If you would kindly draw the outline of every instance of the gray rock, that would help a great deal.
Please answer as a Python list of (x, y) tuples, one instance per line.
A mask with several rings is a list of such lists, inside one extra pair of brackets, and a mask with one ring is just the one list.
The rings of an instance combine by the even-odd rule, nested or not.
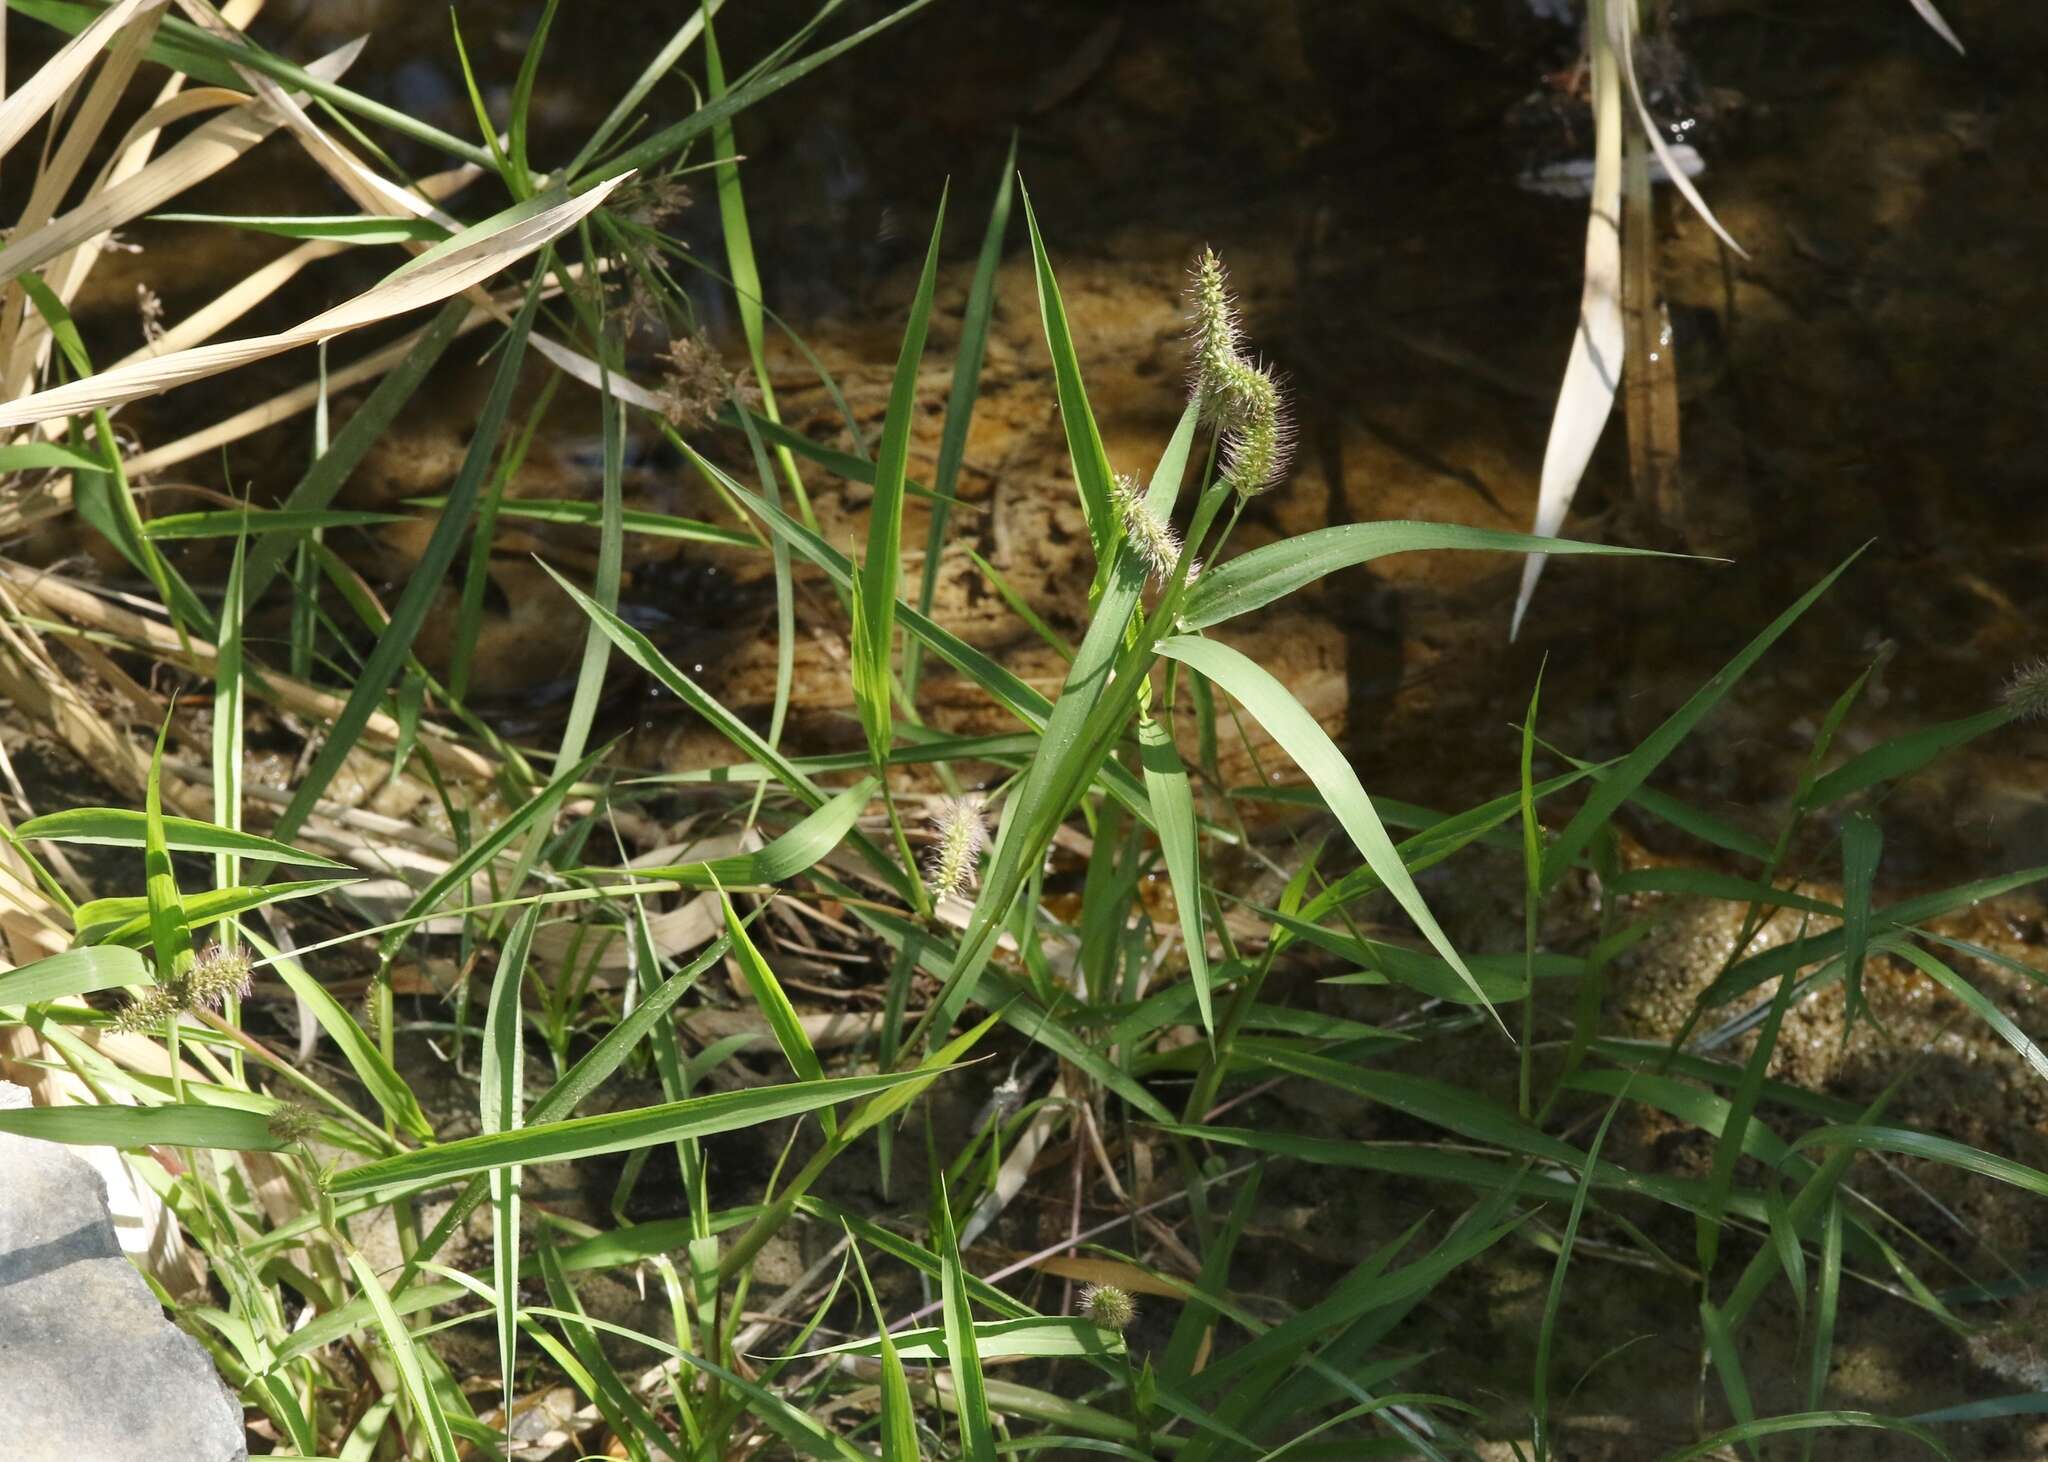
[(241, 1411), (198, 1342), (175, 1327), (120, 1246), (106, 1204), (104, 1183), (94, 1169), (57, 1144), (0, 1133), (0, 1453), (13, 1462), (243, 1462), (247, 1457)]

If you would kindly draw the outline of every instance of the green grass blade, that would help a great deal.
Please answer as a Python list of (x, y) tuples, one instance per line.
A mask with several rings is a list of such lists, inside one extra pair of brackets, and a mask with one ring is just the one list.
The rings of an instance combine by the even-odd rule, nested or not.
[(952, 1378), (963, 1462), (995, 1462), (996, 1454), (987, 1393), (946, 1186), (942, 1176), (934, 1199), (935, 1245), (942, 1262), (942, 1305), (949, 1371)]
[(1138, 725), (1140, 760), (1163, 854), (1167, 864), (1191, 980), (1195, 988), (1202, 1028), (1213, 1040), (1214, 1032), (1210, 972), (1202, 916), (1196, 817), (1188, 776), (1169, 733), (1149, 716), (1143, 716)]
[(1027, 190), (1022, 190), (1025, 215), (1031, 244), (1042, 326), (1054, 369), (1057, 396), (1075, 482), (1097, 558), (1097, 586), (1103, 586), (1120, 532), (1112, 497), (1114, 478), (1086, 392), (1060, 290), (1042, 239)]
[(64, 1144), (139, 1149), (155, 1146), (275, 1151), (286, 1145), (270, 1132), (267, 1112), (200, 1104), (184, 1103), (149, 1107), (119, 1105), (0, 1109), (0, 1131)]
[[(800, 1081), (817, 1081), (823, 1079), (823, 1068), (795, 1010), (781, 984), (740, 921), (730, 899), (720, 887), (718, 891), (727, 933), (731, 940), (734, 957), (749, 990), (790, 1067)], [(820, 1122), (828, 1138), (836, 1133), (836, 1122), (829, 1107), (820, 1113)]]
[(1534, 1394), (1532, 1405), (1537, 1456), (1542, 1459), (1550, 1455), (1548, 1390), (1553, 1338), (1564, 1291), (1565, 1280), (1587, 1200), (1594, 1185), (1593, 1176), (1606, 1135), (1623, 1101), (1619, 1094), (1609, 1105), (1587, 1153), (1553, 1269), (1539, 1331), (1533, 1374)]
[[(1754, 1424), (1756, 1419), (1749, 1386), (1732, 1334), (1720, 1310), (1709, 1301), (1701, 1300), (1700, 1313), (1708, 1350), (1730, 1408), (1738, 1423), (1737, 1430)], [(1754, 1456), (1754, 1449), (1746, 1449)]]
[(168, 716), (160, 729), (149, 770), (145, 796), (145, 864), (149, 931), (159, 982), (179, 978), (193, 959), (191, 939), (166, 839), (161, 793), (162, 760), (170, 724)]
[(456, 1444), (439, 1396), (429, 1382), (412, 1334), (392, 1306), (390, 1296), (374, 1269), (360, 1253), (351, 1248), (346, 1257), (363, 1295), (369, 1299), (379, 1327), (417, 1419), (426, 1429), (429, 1453), (434, 1462), (457, 1462)]
[(877, 1346), (882, 1372), (880, 1411), (882, 1462), (922, 1462), (917, 1438), (915, 1413), (904, 1368), (887, 1328), (887, 1320), (868, 1274), (857, 1242), (849, 1245), (869, 1307), (875, 1318), (878, 1334)]
[(1726, 1455), (1729, 1448), (1771, 1436), (1797, 1432), (1839, 1428), (1871, 1428), (1899, 1433), (1922, 1444), (1937, 1457), (1948, 1458), (1952, 1455), (1932, 1434), (1913, 1422), (1857, 1410), (1835, 1410), (1791, 1414), (1753, 1420), (1726, 1429), (1665, 1455), (1664, 1462), (1688, 1462), (1692, 1459)]
[(401, 926), (388, 932), (379, 947), (379, 959), (388, 964), (418, 921), (426, 919), (455, 890), (466, 889), (474, 876), (502, 853), (523, 831), (551, 814), (568, 790), (582, 780), (609, 750), (609, 746), (592, 753), (560, 775), (483, 837), (475, 840), (412, 900), (397, 922)]
[[(501, 952), (487, 1005), (480, 1077), (480, 1130), (486, 1134), (518, 1130), (524, 1119), (522, 990), (533, 933), (539, 922), (540, 907), (531, 905), (512, 929)], [(490, 1171), (490, 1198), (493, 1211), (492, 1262), (502, 1391), (509, 1436), (518, 1330), (520, 1235), (520, 1170), (515, 1167)]]
[(860, 622), (854, 639), (852, 675), (859, 715), (877, 766), (886, 758), (892, 739), (892, 659), (900, 571), (904, 491), (911, 434), (917, 411), (916, 386), (930, 318), (946, 202), (942, 194), (923, 266), (911, 304), (877, 453), (874, 489), (854, 604)]
[(277, 948), (252, 932), (247, 936), (311, 1014), (337, 1048), (394, 1128), (418, 1140), (430, 1139), (434, 1131), (409, 1086), (385, 1058), (376, 1043), (325, 987), (304, 970), (297, 959), (281, 954)]
[(485, 1135), (439, 1144), (341, 1172), (333, 1180), (332, 1191), (339, 1194), (418, 1186), (507, 1166), (572, 1160), (749, 1127), (888, 1090), (918, 1078), (919, 1072), (844, 1077), (718, 1093), (677, 1102), (559, 1121), (534, 1121), (518, 1131)]
[(106, 945), (65, 951), (0, 974), (0, 1009), (32, 1005), (115, 988), (153, 983), (153, 972), (132, 947)]
[(1701, 1216), (1696, 1226), (1696, 1252), (1702, 1276), (1711, 1275), (1718, 1252), (1723, 1216), (1733, 1182), (1736, 1160), (1742, 1152), (1795, 981), (1789, 976), (1781, 979), (1731, 1102), (1728, 1115), (1721, 1129), (1709, 1177), (1710, 1211)]
[[(400, 410), (410, 401), (466, 320), (473, 306), (465, 296), (448, 301), (422, 332), (403, 360), (382, 379), (290, 490), (278, 511), (316, 513), (324, 511), (373, 445), (383, 438)], [(264, 535), (250, 550), (244, 588), (244, 605), (253, 605), (265, 592), (295, 546), (289, 535)]]
[[(254, 856), (276, 862), (344, 869), (350, 865), (306, 852), (286, 843), (219, 824), (180, 817), (158, 816), (165, 848), (172, 851)], [(32, 818), (16, 827), (19, 838), (120, 847), (146, 847), (148, 831), (147, 813), (128, 809), (94, 807), (69, 809)]]
[(1872, 889), (1882, 851), (1882, 827), (1868, 812), (1857, 811), (1844, 819), (1840, 833), (1843, 865), (1843, 978), (1845, 987), (1846, 1019), (1852, 1026), (1863, 1005), (1862, 981), (1871, 932)]
[(445, 579), (452, 560), (468, 528), (468, 518), (496, 450), (520, 372), (526, 346), (540, 302), (540, 274), (527, 289), (525, 302), (501, 346), (498, 367), (461, 468), (448, 495), (450, 501), (391, 614), (390, 622), (363, 663), (344, 708), (273, 829), (275, 836), (289, 840), (327, 789), (373, 713), (379, 708), (398, 670), (410, 657), (413, 641)]
[(1806, 612), (1863, 551), (1859, 549), (1774, 620), (1604, 778), (1596, 785), (1584, 805), (1550, 847), (1545, 860), (1545, 886), (1552, 887), (1592, 839), (1595, 832), (1634, 793), (1704, 717), (1710, 713), (1759, 658)]
[(1816, 1148), (1856, 1151), (1876, 1151), (1929, 1160), (2000, 1181), (2048, 1197), (2048, 1174), (2013, 1160), (1945, 1138), (1908, 1129), (1866, 1124), (1850, 1124), (1809, 1131), (1790, 1144), (1793, 1150)]
[(1651, 551), (1432, 522), (1387, 521), (1338, 525), (1297, 535), (1250, 551), (1205, 572), (1188, 593), (1181, 618), (1189, 631), (1206, 628), (1276, 601), (1333, 572), (1397, 553), (1444, 549), (1524, 553), (1683, 557)]
[[(964, 457), (986, 351), (996, 278), (1013, 198), (1017, 136), (1013, 131), (965, 304), (932, 486), (934, 499), (927, 526), (926, 549), (916, 602), (919, 613), (930, 614), (943, 554), (952, 501)], [(915, 707), (921, 662), (921, 644), (913, 638), (905, 647), (903, 682), (906, 701)]]
[(1862, 752), (1838, 768), (1815, 779), (1803, 802), (1809, 808), (1825, 807), (1882, 783), (1903, 779), (1949, 751), (2013, 721), (2015, 713), (2010, 707), (2000, 706), (1969, 717), (1908, 732)]
[(1317, 722), (1272, 674), (1238, 651), (1220, 642), (1178, 635), (1160, 642), (1158, 653), (1185, 663), (1234, 697), (1308, 775), (1369, 866), (1428, 941), (1506, 1031), (1498, 1013), (1428, 909), (1351, 766)]

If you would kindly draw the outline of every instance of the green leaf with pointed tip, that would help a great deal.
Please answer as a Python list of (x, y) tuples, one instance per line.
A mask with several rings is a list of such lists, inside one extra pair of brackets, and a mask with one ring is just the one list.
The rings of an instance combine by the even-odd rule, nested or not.
[(1598, 830), (1634, 793), (1763, 655), (1833, 584), (1863, 552), (1859, 549), (1756, 635), (1746, 646), (1594, 787), (1585, 804), (1547, 850), (1544, 865), (1544, 886), (1553, 887)]
[[(98, 807), (70, 809), (34, 817), (16, 827), (17, 837), (102, 846), (145, 847), (147, 836), (147, 813), (128, 809)], [(237, 853), (293, 864), (347, 869), (348, 864), (301, 850), (287, 843), (203, 821), (175, 816), (161, 817), (165, 848), (173, 851), (211, 853)]]
[(532, 1123), (518, 1131), (483, 1135), (427, 1147), (339, 1173), (330, 1187), (337, 1194), (416, 1186), (518, 1164), (565, 1161), (746, 1128), (899, 1087), (924, 1074), (909, 1072), (835, 1078), (732, 1091), (652, 1106), (565, 1120)]
[(433, 1131), (409, 1085), (384, 1057), (378, 1045), (320, 982), (305, 971), (296, 958), (288, 957), (254, 931), (245, 931), (248, 937), (340, 1051), (349, 1066), (395, 1128), (420, 1141), (431, 1138)]
[[(271, 904), (314, 897), (361, 880), (353, 876), (204, 890), (181, 901), (185, 926), (188, 930), (202, 928), (229, 917)], [(131, 896), (119, 896), (81, 904), (73, 915), (77, 942), (88, 945), (124, 944), (137, 945), (151, 937), (148, 899)]]
[(936, 1227), (934, 1244), (942, 1263), (941, 1290), (944, 1335), (965, 1462), (995, 1462), (996, 1454), (988, 1398), (954, 1225), (943, 1175), (934, 1202)]
[(1948, 1458), (1951, 1454), (1930, 1432), (1910, 1421), (1857, 1410), (1812, 1411), (1755, 1419), (1732, 1426), (1666, 1455), (1662, 1462), (1689, 1462), (1695, 1458), (1726, 1456), (1730, 1448), (1767, 1437), (1802, 1431), (1843, 1428), (1874, 1429), (1897, 1432), (1919, 1442), (1938, 1457)]
[(180, 1103), (146, 1107), (119, 1105), (0, 1109), (0, 1132), (68, 1144), (133, 1149), (153, 1146), (276, 1151), (285, 1145), (269, 1131), (267, 1115), (261, 1111), (193, 1103)]
[(876, 458), (874, 495), (870, 506), (856, 608), (862, 631), (854, 639), (854, 685), (862, 690), (858, 707), (871, 752), (877, 761), (886, 756), (892, 738), (891, 667), (900, 570), (904, 491), (911, 434), (917, 410), (916, 387), (931, 311), (946, 200), (943, 191), (923, 267), (911, 304)]
[[(752, 940), (728, 896), (721, 887), (718, 892), (728, 936), (732, 941), (734, 958), (751, 993), (786, 1060), (799, 1080), (812, 1081), (823, 1079), (823, 1068), (794, 1008), (776, 975)], [(820, 1121), (828, 1138), (836, 1132), (836, 1122), (830, 1109), (821, 1110)]]
[(0, 1007), (14, 1007), (53, 1001), (115, 988), (153, 983), (153, 973), (136, 950), (122, 946), (100, 946), (68, 950), (0, 974)]
[(1239, 651), (1217, 641), (1179, 635), (1159, 642), (1159, 653), (1188, 665), (1231, 694), (1294, 760), (1314, 784), (1367, 863), (1423, 935), (1497, 1021), (1501, 1017), (1427, 907), (1350, 764), (1319, 725), (1277, 678)]
[(841, 792), (759, 850), (686, 864), (621, 868), (578, 868), (570, 871), (581, 876), (618, 875), (680, 883), (690, 887), (711, 888), (721, 884), (781, 884), (811, 869), (842, 842), (855, 825), (880, 784), (872, 775)]
[(1513, 532), (1431, 522), (1386, 521), (1337, 525), (1291, 537), (1249, 551), (1205, 572), (1188, 594), (1181, 618), (1188, 630), (1203, 629), (1267, 605), (1331, 573), (1393, 554), (1430, 550), (1467, 550), (1525, 553), (1685, 557), (1646, 550), (1534, 536)]
[(1211, 977), (1202, 918), (1197, 827), (1189, 778), (1168, 732), (1150, 716), (1141, 716), (1138, 727), (1140, 760), (1170, 881), (1203, 1029), (1213, 1037), (1214, 1027), (1211, 993)]
[(438, 1393), (430, 1383), (413, 1337), (393, 1307), (390, 1296), (374, 1269), (360, 1253), (351, 1248), (346, 1257), (363, 1295), (369, 1300), (389, 1355), (394, 1361), (415, 1415), (426, 1428), (430, 1455), (434, 1462), (456, 1462), (455, 1441)]
[(1027, 189), (1021, 190), (1032, 252), (1042, 327), (1053, 366), (1057, 396), (1075, 482), (1098, 562), (1097, 586), (1103, 585), (1120, 534), (1113, 500), (1114, 478), (1085, 388), (1061, 292), (1051, 266)]
[(144, 523), (144, 535), (153, 540), (198, 540), (283, 533), (295, 535), (332, 528), (365, 527), (408, 521), (405, 515), (381, 512), (332, 510), (231, 509), (184, 513), (154, 518)]

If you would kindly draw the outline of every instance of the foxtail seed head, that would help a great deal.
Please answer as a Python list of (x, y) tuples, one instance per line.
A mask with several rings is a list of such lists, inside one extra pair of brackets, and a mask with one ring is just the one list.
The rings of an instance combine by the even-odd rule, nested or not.
[(2016, 668), (2003, 690), (2003, 701), (2017, 719), (2028, 720), (2048, 718), (2048, 659), (2038, 659), (2023, 664)]
[(929, 821), (937, 839), (928, 855), (926, 870), (927, 888), (934, 904), (959, 895), (975, 886), (978, 875), (978, 858), (986, 843), (987, 837), (983, 798), (971, 792), (959, 798), (940, 798)]
[(1153, 577), (1162, 582), (1169, 576), (1180, 557), (1182, 549), (1180, 538), (1169, 524), (1161, 519), (1147, 504), (1145, 491), (1136, 478), (1127, 475), (1117, 478), (1114, 489), (1114, 496), (1124, 527), (1127, 541)]
[(296, 1102), (284, 1101), (266, 1118), (266, 1127), (272, 1136), (287, 1144), (298, 1143), (311, 1136), (318, 1129), (318, 1117), (312, 1110)]
[(1244, 355), (1237, 307), (1229, 292), (1226, 271), (1212, 250), (1205, 249), (1196, 264), (1188, 291), (1193, 349), (1193, 393), (1205, 415), (1224, 428), (1224, 476), (1240, 494), (1250, 496), (1275, 484), (1285, 475), (1293, 436), (1284, 397), (1274, 372)]
[(246, 953), (214, 943), (183, 973), (157, 983), (122, 1009), (115, 1018), (114, 1029), (126, 1033), (150, 1031), (191, 1011), (220, 1009), (229, 996), (247, 996), (251, 987), (251, 963)]
[(1118, 1332), (1124, 1331), (1134, 1320), (1136, 1306), (1130, 1294), (1117, 1286), (1089, 1284), (1083, 1288), (1079, 1297), (1080, 1310), (1084, 1317), (1101, 1328)]

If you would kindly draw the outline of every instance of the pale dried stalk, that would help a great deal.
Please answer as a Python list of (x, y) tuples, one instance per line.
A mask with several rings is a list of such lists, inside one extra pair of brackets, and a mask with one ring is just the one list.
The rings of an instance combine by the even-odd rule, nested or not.
[[(0, 585), (41, 606), (50, 615), (127, 640), (157, 659), (209, 677), (218, 669), (215, 646), (196, 638), (189, 640), (189, 652), (175, 630), (159, 622), (115, 606), (68, 580), (0, 559)], [(344, 700), (274, 672), (267, 671), (250, 681), (251, 688), (295, 714), (330, 722), (340, 715)], [(496, 771), (492, 760), (447, 739), (444, 731), (423, 723), (415, 746), (443, 773), (471, 783), (489, 781)], [(399, 724), (385, 712), (375, 712), (366, 725), (363, 738), (389, 748), (399, 742)], [(122, 751), (141, 754), (122, 741)]]
[(113, 34), (145, 9), (160, 9), (165, 0), (120, 0), (69, 41), (15, 93), (0, 104), (0, 157), (4, 157), (28, 130), (89, 67)]
[[(13, 279), (80, 243), (149, 212), (239, 158), (282, 124), (272, 111), (253, 101), (206, 123), (135, 174), (97, 194), (33, 232), (14, 239), (0, 254), (0, 278)], [(305, 70), (324, 80), (338, 80), (360, 52), (364, 43), (359, 40), (311, 63)]]
[(111, 370), (0, 406), (0, 427), (17, 426), (117, 405), (159, 393), (445, 300), (534, 252), (593, 212), (622, 180), (622, 175), (446, 252), (416, 260), (354, 298), (282, 332), (195, 348)]

